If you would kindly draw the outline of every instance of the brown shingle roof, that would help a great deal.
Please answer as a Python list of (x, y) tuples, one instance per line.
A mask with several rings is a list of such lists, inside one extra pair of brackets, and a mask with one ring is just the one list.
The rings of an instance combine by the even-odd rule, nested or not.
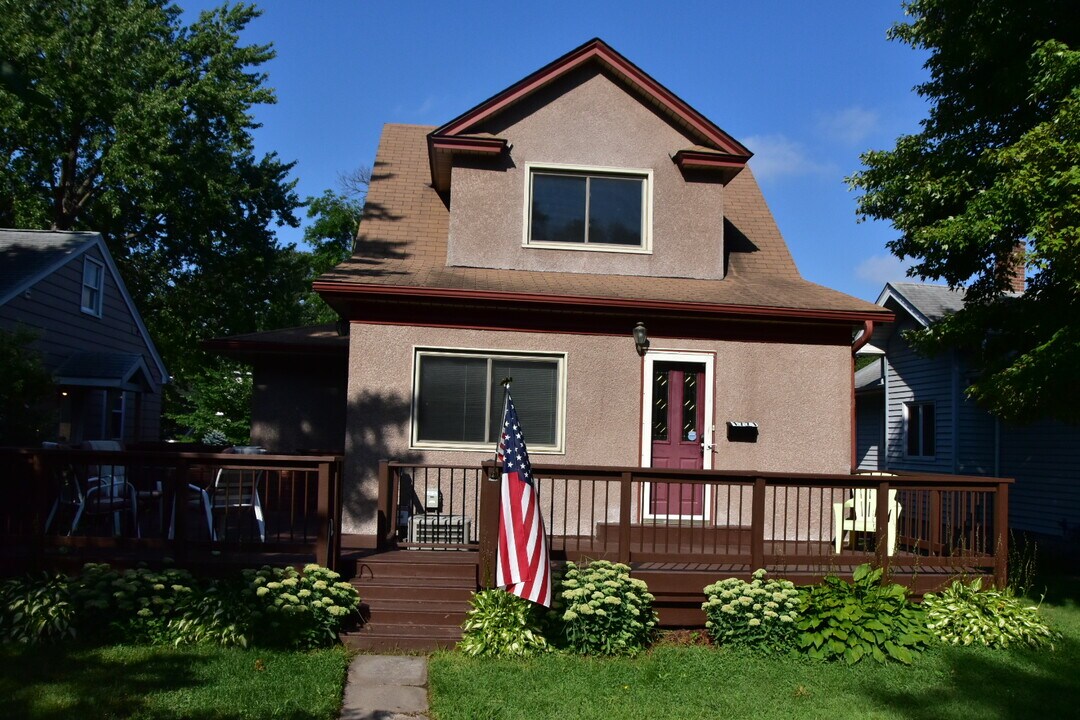
[(602, 275), (560, 272), (511, 271), (485, 268), (451, 267), (446, 265), (449, 209), (431, 186), (426, 137), (433, 127), (390, 124), (383, 129), (354, 256), (318, 279), (320, 283), (521, 293), (554, 296), (810, 310), (844, 311), (887, 315), (883, 308), (802, 279), (749, 168), (744, 169), (728, 184), (725, 193), (725, 247), (727, 274), (723, 280)]

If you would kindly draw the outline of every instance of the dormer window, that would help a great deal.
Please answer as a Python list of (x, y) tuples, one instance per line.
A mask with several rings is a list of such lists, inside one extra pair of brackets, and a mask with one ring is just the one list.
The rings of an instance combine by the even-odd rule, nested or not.
[(102, 306), (104, 267), (102, 263), (92, 258), (84, 256), (81, 299), (81, 308), (83, 312), (98, 317), (102, 316)]
[(615, 252), (649, 252), (651, 248), (651, 171), (553, 165), (527, 165), (526, 212), (524, 242), (525, 246)]

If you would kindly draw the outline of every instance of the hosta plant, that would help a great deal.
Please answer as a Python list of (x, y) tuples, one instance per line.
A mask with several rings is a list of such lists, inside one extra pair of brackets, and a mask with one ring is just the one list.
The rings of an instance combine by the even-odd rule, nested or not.
[(1056, 634), (1039, 618), (1037, 606), (1026, 603), (1007, 590), (982, 589), (982, 579), (975, 579), (969, 584), (956, 580), (940, 594), (927, 593), (923, 603), (926, 612), (928, 629), (942, 642), (954, 645), (981, 645), (998, 648), (1013, 645), (1025, 645), (1033, 648), (1052, 647)]
[(633, 655), (645, 649), (652, 640), (657, 621), (656, 615), (652, 608), (653, 597), (644, 581), (630, 577), (630, 568), (624, 564), (614, 564), (607, 561), (594, 561), (586, 565), (568, 564), (561, 586), (560, 597), (563, 608), (563, 637), (569, 649), (584, 655)]
[(767, 652), (782, 652), (792, 648), (797, 634), (796, 623), (799, 618), (800, 592), (792, 582), (784, 580), (766, 580), (766, 570), (756, 570), (750, 583), (733, 577), (726, 579), (703, 588), (707, 599), (701, 606), (707, 616), (706, 627), (709, 634), (718, 645), (744, 646)]
[(891, 659), (908, 664), (931, 638), (926, 627), (923, 610), (907, 600), (907, 590), (898, 584), (882, 584), (882, 571), (863, 564), (855, 570), (851, 584), (835, 576), (826, 577), (822, 584), (813, 587), (804, 595), (803, 618), (796, 623), (799, 630), (797, 646), (812, 658), (826, 660), (842, 660), (852, 665), (868, 657), (883, 663)]
[(0, 583), (0, 642), (22, 643), (31, 645), (68, 639), (75, 636), (74, 624), (75, 607), (71, 599), (70, 580), (62, 575), (20, 578), (6, 580)]
[(463, 627), (463, 636), (458, 647), (465, 655), (492, 657), (529, 657), (549, 651), (550, 647), (543, 633), (541, 615), (542, 607), (501, 589), (490, 589), (474, 594)]

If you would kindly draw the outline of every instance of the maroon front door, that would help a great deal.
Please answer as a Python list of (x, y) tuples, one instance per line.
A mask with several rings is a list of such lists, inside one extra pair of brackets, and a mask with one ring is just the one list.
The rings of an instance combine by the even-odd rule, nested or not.
[[(705, 366), (697, 363), (657, 363), (653, 366), (652, 389), (652, 426), (651, 467), (679, 469), (702, 469), (705, 425)], [(650, 487), (650, 514), (655, 516), (684, 517), (702, 516), (704, 509), (704, 486), (672, 483), (652, 483)]]

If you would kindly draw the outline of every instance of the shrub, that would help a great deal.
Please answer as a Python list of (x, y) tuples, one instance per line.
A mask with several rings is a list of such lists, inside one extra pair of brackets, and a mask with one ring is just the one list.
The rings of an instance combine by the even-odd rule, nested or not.
[(954, 645), (984, 645), (989, 647), (1002, 648), (1014, 644), (1020, 644), (1035, 648), (1047, 646), (1052, 648), (1055, 635), (1039, 617), (1037, 606), (1027, 604), (1007, 590), (982, 589), (982, 579), (976, 579), (968, 585), (958, 580), (940, 594), (927, 593), (923, 603), (927, 616), (927, 627), (941, 642)]
[(86, 639), (129, 642), (173, 642), (184, 639), (177, 636), (171, 623), (200, 601), (201, 592), (193, 577), (187, 571), (176, 569), (154, 571), (144, 567), (119, 571), (103, 563), (87, 563), (80, 576), (72, 581), (72, 596), (77, 612), (77, 626), (80, 636)]
[(251, 608), (250, 625), (254, 642), (265, 645), (279, 645), (306, 649), (326, 645), (336, 640), (338, 629), (347, 617), (357, 614), (360, 598), (350, 583), (340, 581), (340, 575), (316, 564), (307, 564), (302, 574), (292, 567), (276, 568), (265, 566), (258, 571), (246, 570), (243, 574), (246, 585), (243, 596)]
[(463, 637), (458, 646), (465, 655), (493, 657), (528, 657), (547, 652), (550, 648), (543, 633), (540, 606), (500, 589), (493, 589), (474, 593), (463, 628)]
[(854, 571), (852, 584), (833, 576), (826, 577), (822, 584), (811, 588), (804, 598), (803, 617), (797, 624), (799, 632), (797, 643), (811, 658), (826, 660), (843, 660), (852, 665), (867, 657), (883, 663), (891, 658), (906, 664), (911, 662), (914, 654), (919, 652), (930, 638), (924, 622), (922, 609), (908, 601), (906, 589), (896, 584), (881, 584), (882, 571), (863, 564)]
[(704, 588), (707, 599), (702, 608), (707, 615), (706, 630), (717, 644), (749, 647), (766, 652), (780, 652), (792, 649), (797, 633), (796, 622), (799, 618), (800, 593), (791, 581), (765, 580), (766, 570), (760, 569), (753, 573), (753, 580), (748, 582), (735, 578), (720, 581)]
[(62, 575), (46, 576), (41, 577), (10, 579), (0, 583), (0, 642), (9, 643), (40, 644), (74, 637), (75, 629), (73, 625), (74, 607), (72, 603), (68, 578)]
[(605, 561), (594, 561), (583, 567), (568, 562), (559, 597), (564, 607), (562, 634), (569, 649), (585, 655), (633, 655), (646, 648), (651, 641), (657, 619), (652, 607), (653, 596), (649, 593), (646, 583), (629, 575), (630, 568), (623, 564), (615, 564)]
[(308, 565), (302, 575), (293, 568), (266, 568), (244, 571), (242, 580), (211, 580), (200, 586), (187, 571), (172, 569), (157, 571), (144, 568), (118, 571), (105, 564), (86, 564), (81, 575), (73, 579), (60, 576), (5, 581), (0, 587), (0, 641), (34, 643), (67, 637), (99, 642), (126, 642), (188, 644), (207, 642), (225, 645), (262, 644), (306, 649), (334, 643), (343, 620), (358, 610), (359, 596), (349, 583), (340, 582), (338, 574), (314, 564)]

